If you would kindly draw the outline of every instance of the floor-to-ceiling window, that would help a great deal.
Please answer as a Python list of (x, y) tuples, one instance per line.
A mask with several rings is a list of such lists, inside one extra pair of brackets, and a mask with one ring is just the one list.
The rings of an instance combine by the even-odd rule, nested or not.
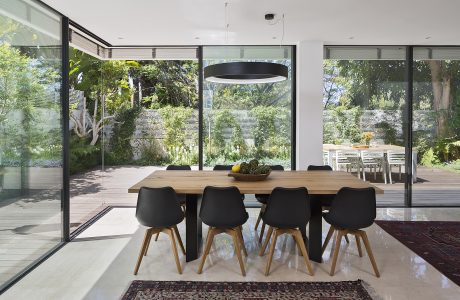
[(203, 88), (203, 139), (204, 167), (209, 168), (217, 164), (231, 164), (255, 158), (266, 164), (280, 164), (289, 170), (291, 166), (292, 101), (292, 54), (293, 48), (289, 46), (204, 46), (203, 51), (203, 67), (218, 63), (241, 61), (256, 61), (280, 63), (289, 67), (289, 79), (281, 82), (258, 84), (224, 84), (204, 81)]
[(5, 286), (15, 277), (62, 242), (62, 171), (63, 161), (62, 154), (61, 83), (61, 17), (34, 1), (4, 0), (0, 2), (0, 289)]
[(323, 103), (324, 107), (323, 120), (324, 127), (323, 144), (324, 163), (329, 164), (336, 170), (348, 171), (384, 189), (385, 195), (378, 195), (378, 204), (384, 206), (399, 206), (404, 205), (405, 159), (406, 128), (407, 124), (404, 114), (406, 103), (406, 52), (405, 47), (326, 47), (324, 63), (324, 92)]
[(76, 31), (72, 31), (70, 58), (70, 214), (71, 233), (76, 232), (86, 223), (111, 206), (135, 206), (137, 195), (127, 193), (128, 187), (158, 169), (164, 169), (168, 164), (189, 165), (194, 169), (198, 169), (198, 65), (195, 48), (123, 49), (110, 49), (110, 59), (105, 58), (106, 50), (83, 37)]
[(416, 180), (412, 188), (412, 202), (413, 206), (426, 205), (438, 206), (447, 205), (460, 205), (460, 47), (414, 47), (413, 86), (413, 140), (412, 144), (417, 153), (418, 170)]

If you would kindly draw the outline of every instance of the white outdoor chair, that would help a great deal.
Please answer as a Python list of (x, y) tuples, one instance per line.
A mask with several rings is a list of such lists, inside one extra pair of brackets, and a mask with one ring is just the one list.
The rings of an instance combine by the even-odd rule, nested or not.
[(384, 179), (385, 184), (387, 184), (386, 167), (384, 152), (382, 151), (372, 151), (365, 150), (361, 151), (361, 159), (363, 175), (363, 180), (366, 181), (366, 168), (369, 168), (370, 173), (374, 172), (374, 178), (376, 181), (377, 175), (377, 167), (379, 170), (379, 172), (381, 172)]
[(323, 165), (331, 165), (331, 161), (330, 152), (327, 150), (323, 150)]
[(397, 151), (389, 150), (387, 152), (387, 160), (388, 170), (389, 174), (390, 184), (392, 184), (392, 166), (397, 166), (399, 169), (399, 180), (403, 179), (402, 178), (402, 166), (405, 166), (405, 152), (401, 151)]
[(345, 150), (337, 150), (336, 152), (335, 163), (335, 170), (340, 170), (344, 167), (345, 167), (347, 172), (350, 172), (354, 170), (352, 169), (356, 169), (357, 171), (358, 178), (361, 178), (360, 174), (361, 170), (361, 161), (359, 151), (355, 150), (343, 151)]

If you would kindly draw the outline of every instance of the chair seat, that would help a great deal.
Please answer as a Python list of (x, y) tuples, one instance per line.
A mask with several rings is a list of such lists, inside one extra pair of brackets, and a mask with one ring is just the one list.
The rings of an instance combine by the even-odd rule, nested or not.
[(331, 225), (335, 228), (343, 230), (345, 229), (352, 230), (357, 230), (365, 228), (370, 226), (373, 224), (353, 224), (349, 221), (346, 223), (348, 224), (342, 223), (331, 218), (331, 216), (330, 212), (323, 213), (323, 217), (326, 222)]
[(209, 222), (205, 223), (204, 221), (202, 222), (211, 227), (219, 228), (223, 229), (224, 228), (233, 228), (238, 227), (244, 224), (248, 220), (249, 216), (247, 212), (244, 212), (244, 217), (243, 215), (240, 219), (236, 219), (232, 221), (234, 222), (218, 222), (220, 221)]

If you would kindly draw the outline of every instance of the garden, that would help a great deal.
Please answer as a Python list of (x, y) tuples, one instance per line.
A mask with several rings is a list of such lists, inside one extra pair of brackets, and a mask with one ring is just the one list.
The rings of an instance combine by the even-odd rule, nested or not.
[[(71, 133), (70, 142), (71, 173), (73, 174), (96, 168), (103, 164), (113, 166), (117, 165), (162, 166), (170, 164), (198, 165), (198, 129), (198, 63), (194, 61), (102, 61), (75, 49), (71, 49), (70, 72)], [(246, 159), (256, 158), (268, 164), (281, 164), (289, 168), (291, 163), (290, 80), (284, 83), (253, 85), (225, 85), (210, 83), (205, 83), (204, 103), (213, 103), (204, 109), (203, 117), (204, 167), (217, 164), (229, 164)]]
[[(355, 144), (364, 143), (363, 132), (373, 132), (372, 143), (404, 146), (406, 139), (405, 135), (407, 123), (404, 118), (404, 113), (408, 108), (406, 103), (405, 60), (334, 60), (324, 60), (324, 143), (339, 144)], [(418, 164), (428, 167), (439, 168), (460, 172), (460, 61), (450, 60), (418, 60), (414, 62), (413, 117), (412, 128), (413, 146), (418, 152)]]

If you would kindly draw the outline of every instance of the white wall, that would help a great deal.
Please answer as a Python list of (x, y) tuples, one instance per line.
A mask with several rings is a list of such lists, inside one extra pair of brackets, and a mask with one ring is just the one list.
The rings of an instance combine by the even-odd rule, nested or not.
[(323, 123), (323, 107), (322, 103), (323, 95), (323, 42), (319, 41), (302, 41), (297, 46), (297, 63), (296, 68), (297, 72), (296, 93), (296, 121), (297, 125), (296, 138), (296, 166), (297, 170), (305, 170), (309, 164), (322, 165)]

